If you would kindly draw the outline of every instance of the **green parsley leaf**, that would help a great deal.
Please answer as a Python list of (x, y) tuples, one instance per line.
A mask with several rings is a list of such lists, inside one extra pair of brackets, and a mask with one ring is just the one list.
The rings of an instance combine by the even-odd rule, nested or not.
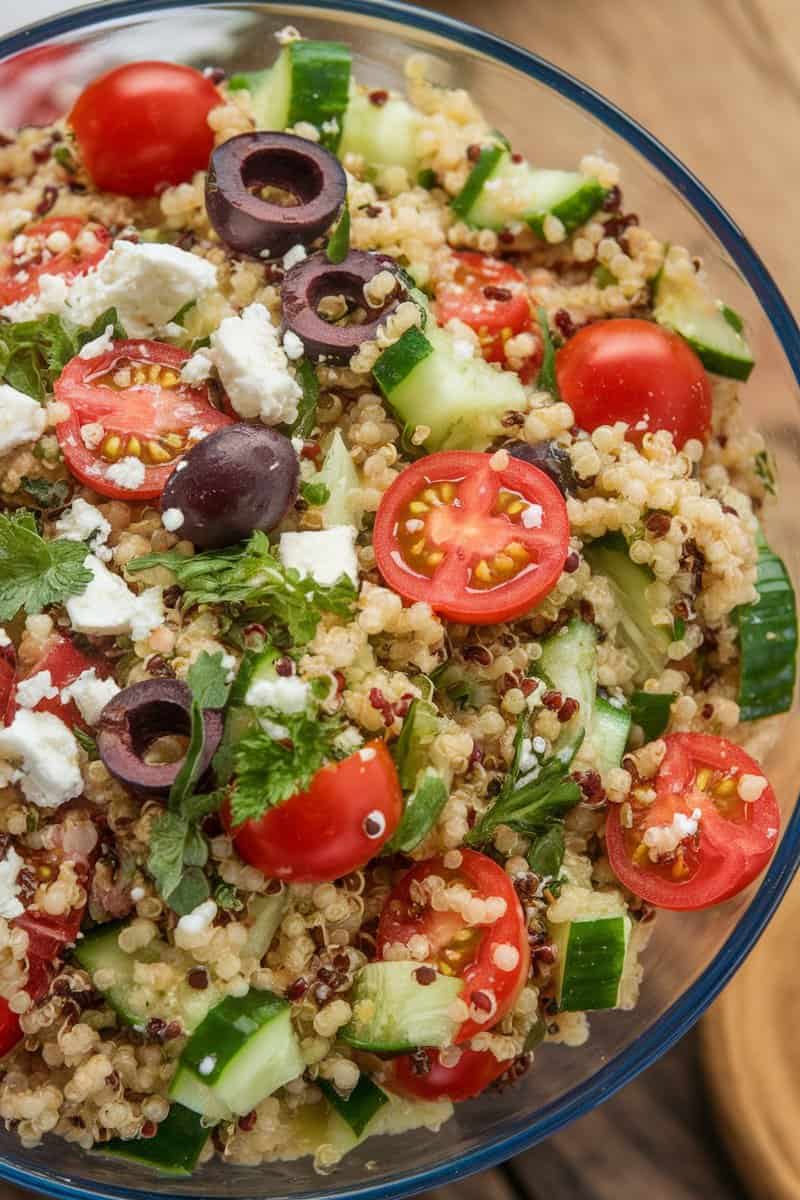
[(173, 811), (182, 812), (187, 799), (193, 791), (200, 774), (204, 743), (204, 726), (203, 713), (205, 709), (222, 709), (226, 703), (229, 689), (226, 679), (226, 672), (222, 665), (222, 652), (210, 655), (204, 650), (190, 668), (187, 675), (187, 682), (192, 693), (191, 722), (189, 742), (183, 762), (170, 790), (169, 806)]
[(430, 190), (438, 185), (438, 177), (435, 171), (431, 168), (424, 168), (418, 172), (417, 179), (417, 185), (427, 190)]
[(184, 852), (188, 828), (188, 823), (185, 817), (177, 812), (164, 811), (151, 826), (149, 853), (147, 866), (161, 896), (167, 899), (177, 888), (183, 875), (184, 863)]
[(190, 300), (183, 305), (172, 318), (172, 322), (181, 326), (185, 326), (185, 318), (196, 306), (196, 300)]
[(330, 490), (326, 483), (310, 481), (302, 483), (300, 490), (302, 498), (310, 505), (325, 505), (330, 498)]
[(757, 453), (754, 460), (754, 472), (761, 482), (767, 493), (773, 496), (777, 494), (777, 483), (775, 463), (770, 453), (766, 450), (762, 450)]
[(512, 772), (507, 776), (505, 785), (492, 806), (478, 821), (465, 839), (468, 845), (480, 845), (490, 840), (497, 827), (503, 824), (526, 836), (533, 836), (546, 832), (554, 820), (559, 820), (579, 802), (581, 793), (577, 783), (567, 776), (568, 765), (553, 756), (541, 765), (531, 779), (517, 787)]
[(116, 310), (112, 308), (104, 312), (89, 328), (79, 328), (53, 314), (34, 320), (0, 325), (0, 379), (35, 399), (42, 400), (52, 392), (55, 381), (66, 365), (84, 345), (102, 335), (108, 325), (112, 325), (114, 338), (126, 338), (126, 333), (119, 320)]
[(654, 693), (638, 691), (632, 694), (629, 701), (632, 721), (643, 729), (647, 741), (651, 741), (660, 737), (667, 727), (669, 722), (671, 705), (677, 697), (675, 693)]
[(38, 506), (45, 511), (61, 508), (67, 503), (72, 490), (71, 486), (66, 480), (50, 480), (43, 478), (34, 478), (23, 476), (21, 480), (21, 486)]
[(309, 438), (316, 427), (319, 396), (319, 384), (313, 364), (307, 358), (302, 358), (295, 365), (296, 378), (302, 389), (302, 394), (298, 406), (298, 414), (294, 422), (291, 426), (286, 427), (286, 435), (292, 437)]
[(244, 907), (244, 903), (239, 897), (236, 888), (231, 885), (224, 882), (219, 882), (214, 889), (213, 897), (218, 907), (223, 910), (236, 912), (241, 911)]
[(543, 344), (543, 357), (536, 383), (537, 389), (548, 392), (554, 400), (560, 399), (555, 368), (555, 349), (552, 335), (550, 331), (546, 312), (544, 308), (537, 308), (537, 317), (541, 332)]
[(96, 761), (99, 757), (95, 739), (85, 732), (78, 726), (74, 726), (72, 730), (74, 737), (78, 743), (88, 755), (90, 761)]
[(207, 651), (203, 651), (190, 667), (187, 676), (187, 682), (194, 698), (201, 708), (221, 709), (225, 706), (231, 686), (227, 680), (227, 670), (223, 665), (223, 657), (221, 651), (211, 656)]
[(322, 612), (331, 612), (341, 616), (351, 617), (356, 594), (354, 583), (344, 574), (334, 585), (322, 586), (309, 577), (303, 577), (293, 568), (286, 567), (274, 556), (267, 535), (257, 530), (246, 543), (218, 551), (207, 551), (188, 558), (175, 552), (155, 553), (132, 560), (126, 567), (135, 572), (161, 565), (172, 571), (184, 593), (183, 604), (188, 607), (203, 603), (236, 605), (251, 611), (257, 610), (266, 624), (272, 618), (285, 625), (294, 644), (304, 644), (314, 636)]
[(563, 861), (565, 849), (565, 840), (563, 826), (560, 822), (556, 822), (544, 833), (534, 841), (528, 851), (527, 860), (531, 869), (540, 879), (545, 878), (551, 879), (558, 877)]
[(338, 221), (329, 238), (326, 249), (326, 254), (329, 261), (335, 264), (341, 263), (347, 256), (350, 246), (350, 213), (347, 204), (345, 203)]
[(175, 889), (168, 895), (167, 900), (172, 910), (181, 916), (189, 913), (210, 896), (210, 885), (206, 876), (200, 868), (195, 866), (190, 866), (182, 874), (179, 882)]
[(0, 514), (0, 621), (8, 621), (24, 608), (27, 613), (35, 614), (52, 605), (62, 603), (69, 597), (83, 592), (92, 579), (92, 574), (83, 564), (87, 554), (86, 547), (80, 542), (61, 540), (46, 541), (37, 533), (33, 514), (27, 513), (21, 517)]
[(276, 713), (276, 718), (287, 731), (288, 739), (277, 740), (260, 728), (245, 734), (234, 748), (236, 782), (231, 797), (231, 810), (234, 824), (238, 825), (249, 819), (258, 819), (268, 810), (308, 787), (314, 775), (332, 756), (332, 741), (341, 728), (338, 721), (323, 721), (314, 713), (301, 712), (296, 714)]

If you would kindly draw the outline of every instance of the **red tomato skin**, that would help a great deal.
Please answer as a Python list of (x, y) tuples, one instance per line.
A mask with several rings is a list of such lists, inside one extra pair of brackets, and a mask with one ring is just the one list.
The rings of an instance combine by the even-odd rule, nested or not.
[(152, 388), (133, 386), (121, 392), (101, 386), (92, 386), (87, 380), (109, 372), (120, 359), (129, 358), (136, 363), (152, 363), (179, 371), (190, 356), (184, 349), (141, 338), (115, 342), (111, 350), (92, 359), (76, 356), (67, 364), (55, 384), (55, 397), (70, 408), (70, 416), (55, 427), (62, 452), (72, 474), (92, 489), (109, 498), (133, 500), (150, 499), (160, 496), (178, 459), (174, 459), (161, 466), (147, 466), (144, 484), (135, 489), (121, 488), (97, 471), (98, 456), (84, 444), (80, 433), (81, 425), (95, 421), (106, 422), (110, 431), (149, 436), (143, 422), (170, 424), (168, 414), (173, 413), (181, 429), (187, 430), (194, 425), (201, 425), (208, 433), (232, 423), (232, 418), (209, 404), (207, 386), (195, 387), (182, 386), (175, 394), (179, 399), (165, 398), (165, 388), (154, 395)]
[(156, 195), (166, 187), (189, 180), (196, 171), (206, 169), (215, 138), (207, 120), (209, 111), (222, 102), (216, 87), (199, 72), (189, 67), (168, 62), (151, 61), (125, 64), (98, 77), (83, 90), (70, 113), (69, 122), (76, 135), (88, 173), (99, 189), (131, 196)]
[(0, 648), (0, 725), (10, 725), (13, 719), (16, 708), (15, 697), (16, 675), (16, 653), (13, 643)]
[(573, 409), (576, 425), (590, 432), (602, 425), (623, 421), (629, 425), (626, 437), (639, 444), (645, 432), (664, 430), (671, 432), (678, 450), (691, 438), (706, 440), (710, 432), (712, 403), (710, 383), (701, 361), (680, 336), (649, 321), (631, 318), (597, 321), (578, 331), (556, 354), (556, 375), (561, 398)]
[[(87, 656), (69, 637), (55, 636), (48, 640), (43, 653), (37, 662), (22, 678), (28, 678), (42, 671), (49, 671), (53, 685), (61, 690), (74, 681), (83, 671), (94, 668), (99, 677), (106, 678), (110, 673), (107, 661), (100, 656)], [(35, 711), (52, 713), (71, 726), (77, 725), (88, 733), (91, 728), (83, 719), (77, 706), (72, 700), (65, 705), (58, 696), (50, 699), (43, 699), (35, 707)]]
[[(14, 267), (11, 244), (4, 247), (0, 261), (0, 305), (8, 305), (39, 293), (39, 282), (42, 275), (55, 275), (69, 281), (85, 274), (99, 264), (110, 248), (111, 236), (105, 227), (93, 224), (91, 230), (98, 244), (97, 251), (75, 258), (70, 250), (54, 255), (46, 262), (26, 264), (24, 268), (25, 280), (15, 278), (18, 268)], [(74, 241), (86, 226), (84, 220), (78, 218), (58, 217), (44, 220), (28, 226), (23, 232), (26, 237), (40, 237), (44, 239), (52, 232), (63, 231)]]
[[(446, 869), (441, 856), (415, 864), (396, 884), (382, 911), (376, 939), (377, 957), (381, 957), (385, 946), (398, 942), (406, 944), (413, 934), (424, 932), (431, 943), (434, 953), (445, 946), (456, 932), (464, 928), (462, 919), (456, 913), (432, 914), (427, 908), (422, 918), (409, 914), (411, 885), (432, 874), (462, 878), (470, 888), (482, 898), (498, 895), (506, 901), (506, 912), (490, 926), (478, 927), (485, 930), (474, 957), (460, 974), (465, 983), (460, 997), (469, 1005), (472, 991), (489, 991), (496, 997), (496, 1008), (489, 1021), (481, 1022), (469, 1018), (461, 1026), (454, 1040), (458, 1045), (493, 1027), (512, 1009), (529, 973), (530, 953), (524, 915), (510, 876), (489, 857), (476, 851), (463, 848), (461, 866), (455, 871)], [(510, 944), (520, 952), (517, 966), (511, 971), (501, 971), (493, 961), (493, 951), (498, 944)], [(397, 912), (398, 901), (404, 910)]]
[[(745, 888), (763, 871), (775, 850), (780, 823), (780, 810), (771, 785), (767, 785), (760, 798), (748, 806), (749, 821), (737, 822), (725, 818), (709, 800), (703, 805), (700, 826), (700, 867), (685, 883), (668, 881), (645, 867), (636, 867), (629, 857), (618, 806), (611, 806), (606, 829), (606, 840), (609, 863), (620, 881), (633, 893), (656, 907), (679, 911), (707, 908), (731, 898)], [(665, 736), (667, 750), (656, 780), (656, 801), (651, 812), (656, 818), (651, 824), (660, 823), (661, 813), (668, 819), (675, 808), (675, 798), (683, 796), (697, 764), (724, 770), (736, 767), (743, 773), (764, 776), (761, 768), (743, 749), (723, 738), (705, 734), (684, 733)], [(693, 808), (697, 797), (696, 791), (687, 805)]]
[[(516, 458), (509, 458), (508, 466), (500, 472), (491, 471), (488, 466), (491, 455), (479, 452), (446, 451), (428, 455), (404, 469), (381, 498), (373, 530), (373, 543), (378, 569), (390, 588), (409, 601), (425, 601), (448, 619), (474, 624), (491, 624), (516, 618), (527, 612), (552, 589), (560, 575), (569, 550), (569, 523), (564, 497), (551, 479), (535, 467)], [(398, 517), (407, 504), (431, 482), (479, 477), (479, 473), (520, 493), (543, 508), (541, 528), (534, 530), (539, 544), (536, 571), (520, 573), (496, 588), (481, 591), (467, 587), (463, 579), (449, 578), (434, 590), (431, 579), (410, 570), (399, 560), (397, 535)], [(453, 554), (464, 577), (471, 564), (486, 553), (486, 533), (482, 527), (476, 545), (460, 548)]]
[[(455, 317), (480, 335), (483, 356), (488, 361), (506, 363), (505, 342), (508, 337), (533, 330), (531, 307), (525, 276), (508, 262), (474, 251), (461, 251), (454, 254), (457, 265), (453, 280), (444, 281), (436, 288), (435, 309), (438, 323), (443, 325)], [(508, 300), (498, 300), (486, 296), (484, 290), (486, 286), (503, 288), (512, 293)], [(526, 364), (526, 375), (530, 375), (541, 363), (541, 341), (537, 339), (537, 351)]]
[(489, 1050), (476, 1051), (464, 1046), (461, 1051), (461, 1057), (455, 1067), (446, 1067), (441, 1063), (438, 1051), (431, 1051), (431, 1070), (424, 1074), (416, 1074), (413, 1069), (411, 1056), (405, 1055), (397, 1057), (391, 1062), (392, 1076), (391, 1084), (400, 1093), (409, 1097), (424, 1100), (450, 1099), (454, 1103), (470, 1099), (482, 1093), (493, 1082), (508, 1070), (513, 1060), (498, 1061)]
[[(298, 794), (270, 809), (258, 820), (247, 821), (233, 830), (235, 845), (242, 858), (269, 877), (298, 882), (329, 882), (359, 868), (376, 855), (396, 830), (402, 814), (402, 793), (393, 760), (384, 742), (375, 740), (341, 762), (328, 764), (317, 773), (307, 791)], [(376, 810), (383, 818), (386, 826), (379, 837), (367, 837), (362, 826), (368, 815)], [(231, 828), (230, 811), (228, 807), (223, 814), (227, 827)], [(366, 761), (360, 756), (369, 750), (374, 753)]]
[(80, 52), (80, 46), (76, 43), (71, 45), (52, 44), (32, 47), (0, 62), (0, 127), (13, 129), (29, 126), (48, 126), (64, 115), (64, 106), (58, 99), (62, 85), (71, 83), (74, 70), (70, 63)]

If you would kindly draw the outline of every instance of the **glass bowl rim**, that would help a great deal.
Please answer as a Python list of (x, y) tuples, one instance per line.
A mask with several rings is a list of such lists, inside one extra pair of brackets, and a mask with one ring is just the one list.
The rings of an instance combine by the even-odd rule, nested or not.
[[(397, 1179), (327, 1190), (324, 1196), (344, 1200), (378, 1200), (409, 1195), (451, 1183), (513, 1157), (602, 1103), (673, 1046), (693, 1025), (740, 966), (769, 921), (800, 864), (800, 807), (796, 804), (774, 858), (756, 894), (734, 930), (701, 976), (646, 1030), (587, 1082), (574, 1088), (539, 1111), (534, 1125), (491, 1141), (464, 1154)], [(397, 0), (259, 0), (260, 5), (346, 13), (376, 18), (440, 36), (490, 57), (545, 85), (586, 112), (635, 149), (675, 187), (727, 251), (760, 302), (800, 387), (800, 329), (770, 272), (733, 219), (690, 169), (639, 123), (592, 88), (536, 54), (460, 20)], [(238, 0), (109, 0), (100, 4), (84, 6), (27, 26), (0, 39), (0, 60), (58, 36), (103, 23), (163, 10), (196, 7), (221, 9)], [(122, 1200), (143, 1200), (154, 1195), (167, 1200), (184, 1200), (192, 1193), (133, 1189), (80, 1186), (44, 1177), (35, 1169), (17, 1167), (0, 1159), (0, 1179), (65, 1200), (102, 1200), (112, 1194)]]

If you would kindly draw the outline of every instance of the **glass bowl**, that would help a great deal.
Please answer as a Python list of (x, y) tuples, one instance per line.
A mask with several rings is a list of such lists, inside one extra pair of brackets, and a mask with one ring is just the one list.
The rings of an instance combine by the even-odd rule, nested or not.
[[(767, 436), (778, 461), (783, 489), (769, 525), (770, 538), (798, 578), (800, 539), (791, 537), (800, 490), (798, 383), (800, 379), (800, 333), (783, 299), (756, 253), (724, 210), (693, 175), (645, 130), (590, 89), (536, 56), (469, 26), (404, 4), (363, 0), (305, 3), (201, 3), (155, 0), (120, 0), (63, 15), (0, 40), (0, 126), (47, 117), (48, 105), (64, 112), (78, 88), (102, 69), (129, 60), (167, 57), (200, 66), (252, 69), (265, 65), (275, 53), (274, 32), (290, 22), (312, 37), (341, 39), (353, 45), (359, 78), (375, 86), (402, 86), (402, 62), (411, 51), (428, 53), (431, 78), (470, 89), (490, 119), (528, 156), (545, 165), (572, 167), (586, 151), (602, 150), (622, 167), (626, 207), (642, 214), (648, 228), (702, 255), (720, 292), (747, 320), (759, 364), (745, 395), (751, 418)], [(659, 916), (650, 948), (640, 1003), (636, 1011), (593, 1016), (591, 1040), (579, 1050), (547, 1045), (537, 1052), (535, 1067), (513, 1088), (458, 1106), (455, 1118), (435, 1136), (419, 1132), (365, 1144), (325, 1177), (315, 1173), (309, 1160), (251, 1168), (210, 1165), (186, 1181), (164, 1180), (134, 1166), (85, 1154), (54, 1138), (34, 1150), (22, 1149), (13, 1134), (2, 1134), (0, 1177), (39, 1192), (62, 1197), (224, 1197), (240, 1200), (251, 1197), (390, 1197), (435, 1187), (489, 1167), (544, 1138), (604, 1100), (648, 1066), (690, 1028), (751, 949), (792, 878), (800, 853), (800, 811), (795, 812), (795, 780), (800, 774), (800, 720), (794, 711), (767, 766), (784, 810), (784, 834), (768, 871), (750, 892), (710, 912)], [(3, 62), (27, 50), (26, 58)]]

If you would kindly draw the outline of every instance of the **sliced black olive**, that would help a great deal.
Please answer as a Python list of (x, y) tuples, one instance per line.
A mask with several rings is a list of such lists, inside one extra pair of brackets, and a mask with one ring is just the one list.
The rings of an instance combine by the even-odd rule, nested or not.
[[(97, 743), (99, 755), (108, 771), (123, 784), (139, 791), (155, 794), (166, 794), (174, 782), (183, 760), (173, 762), (147, 762), (146, 753), (159, 739), (170, 735), (186, 737), (190, 731), (191, 694), (187, 685), (179, 680), (157, 678), (140, 682), (122, 690), (105, 707), (101, 715)], [(205, 709), (204, 714), (205, 739), (201, 763), (201, 776), (208, 768), (222, 736), (223, 719), (220, 711)]]
[(514, 441), (505, 446), (511, 456), (527, 462), (541, 470), (550, 477), (564, 495), (575, 495), (578, 486), (571, 459), (566, 449), (553, 441), (544, 441), (532, 445), (522, 441)]
[(254, 530), (270, 531), (279, 523), (296, 498), (299, 472), (298, 458), (289, 440), (273, 428), (237, 423), (218, 430), (204, 438), (187, 453), (170, 476), (160, 499), (161, 511), (177, 510), (183, 517), (175, 532), (204, 549), (224, 547), (249, 537)]
[[(271, 132), (252, 132), (232, 137), (213, 151), (206, 182), (206, 205), (209, 219), (223, 242), (239, 253), (263, 257), (278, 257), (298, 243), (307, 247), (330, 227), (345, 202), (347, 187), (345, 172), (335, 156), (318, 144), (290, 134)], [(285, 205), (262, 197), (265, 188), (285, 193), (295, 202)]]
[(324, 252), (318, 252), (290, 269), (284, 277), (281, 293), (284, 328), (292, 331), (303, 341), (306, 355), (314, 361), (324, 358), (332, 362), (347, 362), (363, 342), (374, 339), (378, 328), (407, 294), (405, 283), (398, 277), (397, 286), (371, 320), (362, 323), (332, 324), (319, 315), (318, 308), (324, 297), (342, 295), (353, 308), (365, 308), (364, 288), (381, 270), (389, 270), (397, 276), (397, 264), (390, 256), (352, 250), (341, 263), (331, 263)]

